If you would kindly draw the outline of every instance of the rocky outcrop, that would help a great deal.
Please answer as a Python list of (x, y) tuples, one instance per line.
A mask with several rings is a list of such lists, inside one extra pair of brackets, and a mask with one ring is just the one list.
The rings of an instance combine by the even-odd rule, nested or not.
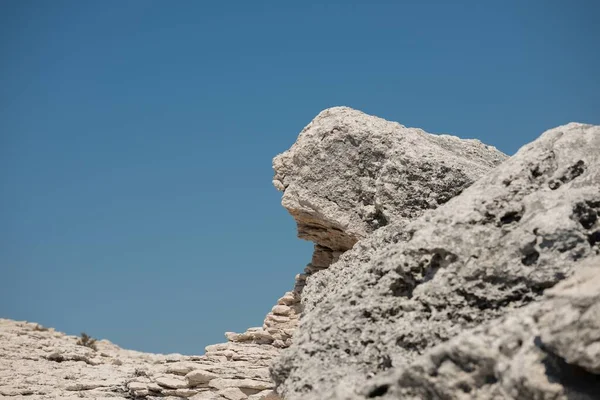
[[(287, 399), (353, 398), (382, 373), (399, 370), (402, 377), (423, 354), (429, 354), (435, 345), (445, 342), (467, 330), (504, 317), (541, 298), (543, 292), (574, 272), (583, 261), (600, 253), (600, 127), (573, 123), (549, 131), (451, 200), (411, 221), (398, 210), (385, 213), (388, 226), (358, 243), (329, 268), (310, 277), (302, 294), (303, 316), (293, 343), (271, 369), (279, 391)], [(299, 233), (310, 232), (311, 220), (306, 215), (329, 213), (334, 207), (325, 210), (314, 186), (291, 179), (287, 183), (282, 173), (285, 190), (293, 189), (287, 204), (300, 204), (299, 211), (291, 212), (303, 227)], [(328, 229), (350, 227), (348, 237), (358, 238), (369, 232), (360, 201), (355, 204), (354, 217), (341, 221), (330, 217)], [(474, 398), (469, 388), (464, 391), (424, 398)], [(370, 398), (386, 395), (384, 385), (366, 396)], [(597, 336), (591, 348), (579, 349), (584, 360), (597, 345)], [(392, 393), (400, 393), (402, 384), (398, 384)], [(319, 201), (306, 200), (311, 194)], [(378, 129), (389, 129), (382, 122)], [(312, 163), (302, 166), (308, 171)], [(404, 196), (395, 194), (383, 198)], [(468, 369), (469, 360), (463, 360)]]
[(507, 158), (503, 153), (476, 140), (466, 140), (448, 135), (433, 135), (416, 128), (410, 128), (345, 107), (334, 107), (323, 111), (303, 129), (293, 146), (273, 160), (275, 175), (273, 183), (283, 193), (282, 204), (297, 221), (299, 237), (316, 243), (320, 248), (344, 252), (375, 230), (390, 223), (407, 222), (421, 215), (424, 210), (436, 208), (458, 194), (486, 172)]
[(312, 259), (302, 274), (297, 275), (294, 291), (293, 318), (286, 327), (284, 338), (277, 342), (278, 347), (288, 347), (302, 308), (299, 300), (308, 276), (326, 269), (359, 240), (387, 225), (398, 227), (432, 209), (436, 208), (458, 194), (482, 175), (506, 159), (503, 153), (476, 140), (466, 140), (448, 135), (433, 135), (416, 128), (410, 128), (345, 107), (335, 107), (323, 111), (304, 128), (291, 148), (273, 160), (275, 175), (273, 182), (276, 188), (283, 191), (282, 204), (296, 220), (299, 237), (316, 243)]
[(78, 344), (78, 338), (30, 323), (0, 319), (0, 397), (37, 399), (68, 398), (255, 400), (280, 400), (273, 387), (288, 399), (489, 399), (593, 399), (600, 390), (598, 384), (600, 349), (600, 218), (600, 127), (574, 123), (548, 131), (505, 163), (506, 156), (476, 140), (463, 140), (447, 135), (432, 135), (341, 106), (323, 111), (302, 132), (290, 150), (274, 159), (275, 186), (284, 192), (282, 203), (298, 223), (298, 236), (316, 243), (313, 256), (303, 273), (297, 275), (293, 289), (282, 296), (260, 326), (241, 333), (226, 332), (227, 342), (209, 346), (203, 356), (149, 354), (122, 349), (105, 340), (96, 342), (96, 350)]

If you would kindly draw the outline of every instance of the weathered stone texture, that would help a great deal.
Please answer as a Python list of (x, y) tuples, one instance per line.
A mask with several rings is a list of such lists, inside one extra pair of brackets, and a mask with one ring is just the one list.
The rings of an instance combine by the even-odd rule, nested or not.
[(572, 274), (580, 262), (599, 253), (600, 237), (600, 127), (574, 123), (550, 130), (453, 199), (411, 222), (399, 221), (376, 233), (382, 237), (367, 238), (341, 257), (332, 267), (311, 277), (303, 293), (304, 313), (292, 347), (283, 354), (272, 370), (279, 391), (289, 399), (313, 399), (342, 398), (361, 389), (370, 377), (391, 369), (404, 368), (435, 345), (453, 338), (465, 330), (492, 321), (540, 298), (542, 292)]
[(365, 386), (361, 398), (422, 400), (466, 398), (475, 399), (547, 399), (566, 400), (570, 399), (593, 400), (600, 396), (600, 257), (595, 257), (580, 265), (573, 276), (546, 291), (542, 299), (486, 325), (462, 333), (457, 337), (435, 347), (406, 367), (397, 369)]
[(375, 230), (390, 223), (410, 221), (428, 209), (434, 209), (459, 193), (481, 176), (506, 158), (504, 154), (476, 140), (465, 140), (449, 135), (433, 135), (416, 128), (410, 128), (345, 107), (335, 107), (323, 111), (301, 132), (295, 144), (287, 151), (274, 159), (273, 166), (275, 170), (274, 185), (283, 192), (282, 204), (297, 221), (299, 236), (334, 251), (345, 251)]

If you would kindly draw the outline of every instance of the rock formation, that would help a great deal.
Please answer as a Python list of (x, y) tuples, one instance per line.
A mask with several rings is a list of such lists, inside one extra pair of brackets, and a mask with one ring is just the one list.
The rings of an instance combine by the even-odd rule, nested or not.
[(105, 340), (95, 342), (95, 349), (78, 344), (78, 338), (30, 323), (0, 319), (0, 398), (54, 399), (67, 398), (238, 400), (354, 399), (593, 399), (600, 390), (600, 219), (600, 127), (574, 123), (548, 131), (510, 158), (476, 140), (463, 140), (447, 135), (433, 135), (343, 107), (324, 110), (302, 131), (292, 148), (274, 159), (274, 185), (283, 192), (282, 202), (298, 224), (298, 237), (315, 242), (313, 257), (303, 273), (296, 275), (294, 290), (284, 293), (260, 326), (241, 333), (226, 332), (227, 343), (207, 346), (204, 356), (163, 355), (124, 350)]
[[(296, 276), (294, 316), (301, 312), (300, 297), (308, 276), (326, 269), (360, 240), (387, 225), (402, 226), (427, 211), (436, 208), (461, 192), (481, 176), (506, 159), (505, 155), (493, 147), (485, 145), (478, 140), (466, 140), (448, 135), (433, 135), (416, 128), (410, 128), (345, 107), (334, 107), (323, 111), (308, 125), (304, 128), (291, 148), (273, 160), (275, 175), (273, 185), (283, 192), (282, 204), (297, 221), (298, 237), (315, 242), (313, 257), (303, 274)], [(290, 346), (292, 328), (288, 330), (282, 347)]]
[(300, 298), (308, 276), (325, 269), (362, 238), (369, 236), (373, 239), (383, 237), (389, 223), (397, 226), (447, 201), (505, 158), (502, 153), (475, 140), (462, 140), (447, 135), (435, 136), (342, 107), (325, 110), (302, 131), (294, 147), (274, 160), (275, 185), (284, 191), (283, 203), (298, 222), (299, 237), (315, 241), (314, 254), (304, 273), (297, 275), (294, 290), (284, 294), (266, 317), (262, 327), (252, 328), (241, 334), (226, 332), (227, 343), (208, 346), (204, 356), (160, 355), (124, 350), (105, 340), (97, 342), (97, 351), (77, 344), (77, 338), (29, 323), (0, 319), (0, 396), (26, 396), (30, 399), (43, 398), (158, 398), (225, 399), (234, 400), (277, 399), (267, 368), (281, 349), (290, 346), (301, 312)]
[(345, 107), (335, 107), (323, 111), (302, 131), (291, 149), (276, 157), (273, 162), (275, 173), (273, 184), (283, 192), (282, 204), (297, 221), (299, 237), (316, 242), (316, 253), (328, 252), (332, 255), (317, 255), (323, 262), (318, 265), (328, 265), (357, 242), (375, 230), (390, 223), (407, 222), (422, 214), (424, 210), (436, 208), (458, 194), (482, 175), (504, 160), (506, 156), (492, 147), (475, 140), (464, 140), (448, 135), (431, 135), (419, 129), (410, 128)]
[[(400, 212), (387, 212), (388, 225), (358, 243), (329, 268), (310, 277), (302, 294), (303, 315), (293, 343), (271, 369), (279, 391), (287, 399), (356, 398), (361, 392), (365, 397), (392, 396), (385, 391), (429, 398), (488, 398), (475, 396), (481, 383), (462, 384), (460, 392), (429, 387), (429, 381), (421, 379), (421, 389), (403, 391), (403, 382), (410, 382), (413, 363), (437, 362), (443, 371), (428, 370), (440, 374), (453, 374), (445, 369), (444, 356), (438, 359), (433, 347), (478, 326), (489, 323), (509, 329), (502, 318), (541, 298), (542, 293), (573, 273), (585, 260), (600, 253), (600, 223), (597, 216), (600, 211), (600, 127), (573, 123), (549, 131), (445, 204), (410, 221), (410, 217), (394, 219)], [(589, 347), (578, 348), (580, 359), (593, 358), (599, 342), (600, 331), (590, 328)], [(366, 388), (390, 371), (397, 371), (403, 381), (380, 385), (370, 392)], [(350, 226), (352, 235), (367, 233), (358, 222), (336, 224), (340, 230)], [(459, 350), (449, 356), (456, 368), (471, 369), (471, 359), (454, 359)], [(491, 381), (509, 378), (496, 368), (493, 375), (481, 376)], [(558, 398), (538, 386), (539, 395), (530, 398)], [(556, 383), (566, 394), (569, 384), (555, 374)], [(469, 348), (469, 336), (460, 336), (457, 343)], [(481, 335), (471, 334), (474, 349)], [(513, 391), (500, 398), (517, 398)], [(571, 362), (559, 354), (557, 362)], [(302, 206), (311, 202), (300, 195)], [(295, 193), (306, 193), (302, 188), (294, 188)], [(576, 327), (571, 337), (581, 334)], [(543, 374), (551, 375), (548, 366)]]

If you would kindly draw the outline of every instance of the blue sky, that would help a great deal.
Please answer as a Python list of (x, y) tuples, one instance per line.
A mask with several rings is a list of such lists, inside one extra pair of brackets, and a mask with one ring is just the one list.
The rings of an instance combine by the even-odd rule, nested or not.
[(294, 221), (280, 205), (280, 194), (271, 185), (271, 158), (290, 147), (300, 130), (323, 108), (344, 104), (409, 126), (481, 140), (511, 154), (549, 128), (572, 121), (600, 124), (600, 3), (593, 1), (338, 1), (334, 2), (236, 1), (51, 1), (4, 0), (0, 5), (0, 280), (0, 317), (35, 321), (75, 335), (82, 331), (136, 350), (201, 354), (205, 345), (224, 341), (223, 333), (258, 326), (277, 298), (292, 287), (294, 276), (308, 263), (313, 246), (296, 238)]

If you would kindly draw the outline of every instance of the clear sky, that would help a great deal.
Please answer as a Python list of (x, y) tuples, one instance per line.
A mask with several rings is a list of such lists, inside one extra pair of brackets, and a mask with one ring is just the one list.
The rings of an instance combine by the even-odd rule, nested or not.
[(280, 194), (271, 185), (273, 156), (289, 148), (302, 128), (322, 109), (343, 104), (431, 132), (477, 138), (510, 154), (546, 129), (572, 121), (600, 124), (600, 2), (596, 1), (210, 1), (51, 1), (3, 0), (0, 7), (0, 317), (33, 321), (73, 334), (83, 331), (126, 347), (146, 351), (200, 354), (206, 345), (224, 341), (223, 332), (259, 326), (276, 299), (293, 286), (293, 278), (309, 260), (313, 246), (296, 238), (294, 221), (280, 205)]

